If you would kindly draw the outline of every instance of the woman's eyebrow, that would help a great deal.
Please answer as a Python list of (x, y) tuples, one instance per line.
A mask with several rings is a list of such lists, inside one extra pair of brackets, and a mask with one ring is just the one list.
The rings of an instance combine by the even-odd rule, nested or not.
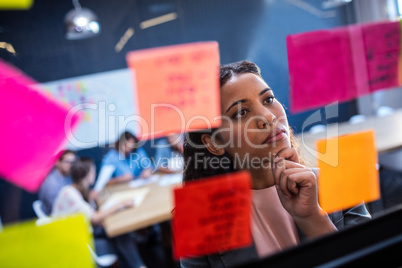
[(225, 113), (227, 113), (232, 107), (237, 105), (238, 104), (247, 102), (247, 99), (241, 99), (243, 100), (234, 101), (236, 102), (232, 103), (232, 105), (227, 109)]
[(267, 88), (263, 90), (259, 93), (259, 96), (261, 96), (267, 92), (268, 91), (272, 91), (272, 89), (268, 88)]

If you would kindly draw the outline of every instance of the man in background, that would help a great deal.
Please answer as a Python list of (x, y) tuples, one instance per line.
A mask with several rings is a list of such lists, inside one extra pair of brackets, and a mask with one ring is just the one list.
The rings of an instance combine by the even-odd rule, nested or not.
[(42, 202), (42, 209), (47, 215), (51, 214), (53, 204), (59, 192), (63, 187), (72, 183), (71, 179), (70, 174), (71, 167), (75, 160), (76, 160), (76, 156), (74, 152), (70, 150), (66, 150), (62, 152), (60, 157), (56, 163), (54, 169), (50, 173), (42, 184), (39, 193), (39, 198)]

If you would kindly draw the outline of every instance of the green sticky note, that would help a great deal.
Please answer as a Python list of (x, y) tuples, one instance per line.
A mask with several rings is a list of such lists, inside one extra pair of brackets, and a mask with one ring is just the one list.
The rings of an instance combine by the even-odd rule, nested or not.
[(94, 268), (95, 264), (91, 257), (88, 247), (89, 244), (93, 249), (93, 242), (91, 228), (86, 218), (82, 215), (76, 215), (71, 217), (61, 218), (50, 223), (38, 226), (36, 225), (35, 221), (26, 222), (9, 226), (5, 226), (2, 232), (0, 232), (0, 266), (9, 268), (18, 267), (42, 267), (40, 268), (55, 267), (60, 268), (67, 267)]

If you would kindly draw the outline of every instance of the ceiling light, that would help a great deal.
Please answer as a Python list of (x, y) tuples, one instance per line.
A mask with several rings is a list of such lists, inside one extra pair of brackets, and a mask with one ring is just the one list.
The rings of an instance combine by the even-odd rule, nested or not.
[(78, 1), (79, 0), (72, 0), (74, 7), (74, 9), (68, 12), (64, 18), (65, 34), (66, 39), (71, 40), (86, 39), (95, 36), (100, 33), (100, 25), (97, 17), (94, 12), (87, 8), (82, 8)]

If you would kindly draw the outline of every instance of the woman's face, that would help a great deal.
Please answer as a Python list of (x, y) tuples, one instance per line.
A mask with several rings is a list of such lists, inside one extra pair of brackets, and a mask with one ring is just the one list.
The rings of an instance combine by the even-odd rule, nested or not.
[(265, 82), (258, 76), (250, 73), (246, 73), (237, 76), (233, 76), (221, 89), (221, 107), (223, 116), (222, 121), (222, 125), (219, 130), (222, 141), (218, 142), (224, 147), (225, 151), (231, 155), (237, 164), (246, 163), (252, 164), (252, 167), (239, 167), (249, 169), (254, 167), (260, 167), (263, 163), (265, 167), (271, 163), (271, 158), (275, 156), (280, 150), (291, 147), (289, 129), (287, 118), (283, 107), (274, 97), (273, 92)]
[(122, 151), (126, 156), (130, 154), (133, 150), (134, 146), (135, 148), (136, 143), (134, 139), (128, 139), (128, 140), (123, 142), (121, 146)]
[(90, 171), (89, 172), (85, 178), (86, 186), (87, 187), (91, 186), (95, 181), (96, 175), (96, 170), (95, 165), (91, 165)]

